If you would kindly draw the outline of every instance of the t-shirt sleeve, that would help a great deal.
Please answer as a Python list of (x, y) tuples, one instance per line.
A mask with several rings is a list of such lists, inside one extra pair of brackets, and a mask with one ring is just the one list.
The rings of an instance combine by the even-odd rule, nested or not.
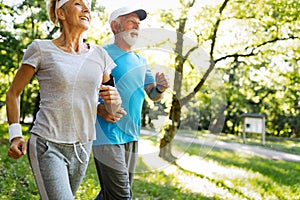
[(153, 75), (150, 69), (149, 68), (148, 64), (147, 63), (146, 59), (143, 58), (144, 66), (145, 64), (146, 68), (145, 81), (144, 86), (151, 85), (149, 84), (155, 83), (155, 80)]
[(103, 74), (110, 74), (112, 70), (113, 69), (117, 66), (116, 65), (112, 59), (104, 49), (102, 47), (102, 51), (104, 55), (105, 56), (103, 56), (105, 64)]
[(41, 58), (41, 53), (38, 44), (38, 43), (36, 40), (32, 42), (27, 48), (22, 59), (22, 64), (26, 64), (30, 65), (35, 68), (35, 71), (37, 71), (39, 64), (40, 66)]

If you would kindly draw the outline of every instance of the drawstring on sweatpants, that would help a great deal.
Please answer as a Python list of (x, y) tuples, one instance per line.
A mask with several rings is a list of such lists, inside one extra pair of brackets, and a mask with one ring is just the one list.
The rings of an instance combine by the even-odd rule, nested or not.
[[(88, 162), (89, 161), (89, 157), (88, 154), (85, 149), (81, 143), (79, 143), (80, 147), (86, 156), (88, 158), (84, 161)], [(77, 152), (77, 149), (75, 143), (73, 145), (76, 156), (79, 161), (79, 162), (83, 164), (84, 163), (80, 158)]]

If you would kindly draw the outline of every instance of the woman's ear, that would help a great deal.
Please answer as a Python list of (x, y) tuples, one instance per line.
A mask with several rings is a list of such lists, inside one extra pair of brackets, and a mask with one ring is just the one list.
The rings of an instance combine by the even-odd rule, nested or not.
[(66, 18), (65, 13), (63, 9), (60, 8), (56, 10), (57, 16), (58, 19), (61, 20), (65, 20)]

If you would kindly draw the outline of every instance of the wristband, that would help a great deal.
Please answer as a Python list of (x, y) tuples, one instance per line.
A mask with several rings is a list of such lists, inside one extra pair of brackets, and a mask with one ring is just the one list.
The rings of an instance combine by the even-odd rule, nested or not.
[(9, 135), (9, 140), (11, 143), (11, 140), (17, 137), (22, 137), (22, 129), (21, 124), (17, 123), (12, 123), (14, 124), (9, 125), (8, 129)]
[(157, 92), (161, 94), (162, 93), (164, 92), (162, 91), (160, 91), (157, 86), (155, 88)]

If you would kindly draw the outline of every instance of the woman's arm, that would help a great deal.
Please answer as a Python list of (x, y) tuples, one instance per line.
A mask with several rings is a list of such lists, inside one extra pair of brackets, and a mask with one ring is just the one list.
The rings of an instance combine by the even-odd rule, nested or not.
[(16, 159), (27, 153), (26, 152), (26, 143), (22, 136), (21, 126), (19, 122), (20, 114), (20, 95), (25, 87), (33, 76), (35, 72), (32, 66), (26, 64), (22, 64), (18, 70), (11, 85), (6, 94), (6, 104), (7, 118), (9, 125), (9, 132), (11, 144), (8, 154), (11, 157)]

